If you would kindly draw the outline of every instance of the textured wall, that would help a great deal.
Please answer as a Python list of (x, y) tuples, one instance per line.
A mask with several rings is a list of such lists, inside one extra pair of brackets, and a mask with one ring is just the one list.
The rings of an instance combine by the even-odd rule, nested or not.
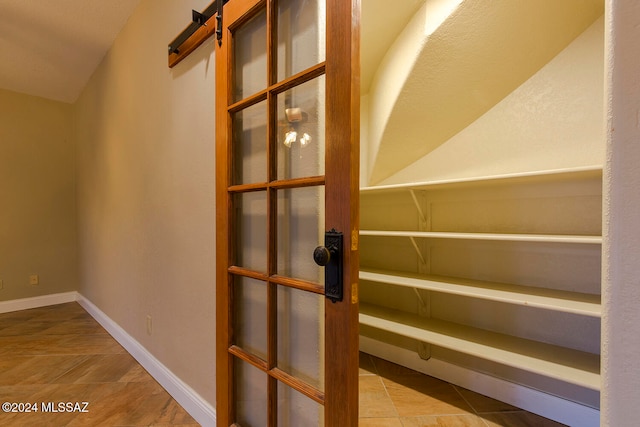
[(640, 38), (640, 3), (634, 0), (607, 0), (605, 36), (607, 40), (606, 75), (607, 96), (606, 115), (608, 120), (607, 139), (607, 160), (605, 166), (605, 178), (603, 268), (603, 331), (602, 340), (603, 362), (602, 367), (603, 381), (601, 426), (606, 427), (636, 426), (640, 417), (640, 358), (640, 336), (638, 332), (640, 321), (640, 227), (638, 220), (640, 215), (640, 168), (640, 79), (640, 59), (637, 42)]
[[(36, 97), (0, 90), (0, 278), (3, 282), (3, 287), (0, 291), (0, 301), (45, 295), (77, 290), (77, 255), (76, 232), (74, 148), (71, 124), (72, 112), (71, 105)], [(37, 273), (41, 282), (36, 286), (29, 285), (29, 277)]]
[[(209, 402), (215, 403), (215, 210), (214, 111), (215, 81), (213, 57), (214, 39), (209, 40), (174, 69), (167, 68), (167, 45), (191, 20), (191, 9), (203, 10), (211, 1), (143, 0), (125, 26), (75, 105), (75, 129), (78, 147), (78, 226), (80, 261), (80, 292), (137, 340), (161, 362)], [(147, 334), (146, 317), (152, 316), (152, 334)]]
[(443, 144), (476, 120), (544, 66), (597, 19), (603, 12), (602, 0), (553, 1), (555, 0), (492, 2), (466, 0), (458, 5), (458, 0), (428, 1), (414, 17), (394, 43), (377, 70), (371, 87), (370, 122), (369, 183), (377, 184)]
[(487, 176), (501, 174), (597, 165), (604, 163), (603, 75), (603, 19), (599, 19), (539, 71), (477, 120), (432, 152), (383, 182), (385, 184), (441, 179)]

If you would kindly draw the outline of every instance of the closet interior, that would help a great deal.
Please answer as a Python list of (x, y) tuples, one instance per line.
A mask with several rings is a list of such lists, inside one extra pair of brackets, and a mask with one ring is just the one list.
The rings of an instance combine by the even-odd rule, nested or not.
[[(599, 425), (602, 218), (602, 164), (604, 160), (603, 85), (603, 2), (569, 2), (561, 7), (549, 1), (538, 2), (527, 12), (484, 9), (476, 2), (456, 2), (443, 12), (445, 1), (417, 3), (398, 35), (381, 57), (370, 81), (363, 79), (362, 114), (362, 168), (360, 208), (360, 322), (361, 350), (571, 425)], [(541, 42), (518, 41), (513, 49), (496, 42), (534, 15), (538, 32), (568, 31), (560, 36), (562, 45), (520, 71), (509, 53), (541, 49)], [(473, 43), (493, 43), (501, 62), (487, 71), (482, 58), (456, 56), (461, 49), (473, 50)], [(487, 14), (488, 25), (502, 29), (480, 30), (473, 41), (463, 35), (476, 30), (464, 16)], [(363, 4), (363, 52), (367, 50), (366, 28), (372, 15)], [(446, 114), (456, 114), (458, 108), (464, 119), (441, 123)], [(517, 82), (507, 82), (503, 74), (513, 67)], [(441, 86), (455, 84), (458, 78), (463, 89), (443, 90)], [(456, 75), (440, 76), (456, 67), (468, 67)], [(402, 61), (402, 55), (413, 55), (411, 61)], [(482, 25), (482, 18), (474, 18), (473, 25)], [(455, 44), (472, 44), (458, 49)]]

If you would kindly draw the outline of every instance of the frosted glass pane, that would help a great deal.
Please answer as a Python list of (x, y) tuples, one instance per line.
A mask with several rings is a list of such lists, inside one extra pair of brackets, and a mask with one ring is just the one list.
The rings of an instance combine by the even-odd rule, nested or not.
[(237, 359), (234, 362), (234, 380), (237, 394), (236, 407), (236, 423), (244, 427), (260, 427), (267, 426), (267, 381), (266, 374), (254, 367)]
[(319, 283), (324, 283), (324, 267), (319, 267), (313, 260), (313, 252), (316, 247), (324, 244), (324, 209), (325, 195), (323, 186), (282, 190), (278, 191), (278, 253), (277, 271), (279, 275), (297, 278)]
[(280, 369), (312, 385), (320, 390), (324, 390), (323, 347), (324, 296), (291, 288), (279, 286), (277, 295), (278, 315), (277, 323), (278, 351), (277, 365)]
[(325, 60), (325, 25), (326, 19), (324, 7), (324, 0), (278, 0), (278, 40), (277, 44), (278, 54), (278, 80), (282, 80), (304, 70)]
[(236, 256), (235, 265), (263, 273), (267, 273), (267, 198), (265, 192), (252, 192), (250, 193), (243, 193), (234, 195), (234, 204), (236, 224)]
[(267, 178), (267, 114), (266, 101), (259, 103), (234, 114), (233, 119), (233, 127), (232, 150), (233, 154), (232, 175), (232, 184), (241, 184), (266, 182)]
[(323, 406), (310, 399), (293, 389), (279, 382), (278, 387), (278, 426), (284, 427), (297, 426), (303, 426), (307, 427), (318, 426), (324, 426), (323, 417), (324, 419), (324, 411)]
[(233, 279), (233, 299), (234, 308), (233, 312), (234, 320), (234, 328), (235, 344), (245, 350), (266, 360), (267, 356), (267, 292), (266, 283), (245, 277), (235, 276)]
[(277, 95), (277, 105), (279, 129), (277, 142), (278, 162), (278, 179), (284, 179), (324, 175), (325, 125), (325, 80), (324, 75)]
[(266, 12), (263, 10), (243, 25), (235, 32), (233, 42), (234, 49), (233, 56), (233, 98), (235, 102), (258, 92), (266, 88), (267, 84), (267, 35)]

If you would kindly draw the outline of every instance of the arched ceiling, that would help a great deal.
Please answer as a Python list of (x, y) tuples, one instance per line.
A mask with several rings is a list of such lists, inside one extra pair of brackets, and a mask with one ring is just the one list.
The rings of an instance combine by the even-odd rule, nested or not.
[[(417, 9), (406, 25), (396, 32), (397, 36), (376, 65), (364, 63), (368, 49), (380, 49), (372, 45), (367, 26), (377, 22), (378, 30), (383, 31), (381, 27), (390, 11), (383, 8), (372, 10), (368, 0), (363, 2), (362, 89), (369, 92), (369, 184), (375, 184), (414, 162), (445, 142), (478, 118), (534, 74), (578, 36), (604, 12), (603, 0), (514, 0), (495, 2), (483, 0), (435, 0), (407, 1), (405, 13), (413, 8)], [(370, 87), (366, 79), (368, 72), (371, 76)]]
[(403, 0), (394, 3), (390, 11), (389, 0), (364, 0), (361, 4), (361, 38), (362, 42), (361, 57), (361, 87), (363, 93), (368, 93), (373, 76), (387, 51), (412, 17), (423, 4), (425, 0)]

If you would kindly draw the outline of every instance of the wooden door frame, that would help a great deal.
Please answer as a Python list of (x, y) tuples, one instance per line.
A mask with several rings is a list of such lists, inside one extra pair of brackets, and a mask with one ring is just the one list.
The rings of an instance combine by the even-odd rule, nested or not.
[[(343, 271), (344, 297), (342, 302), (333, 303), (325, 297), (325, 319), (333, 319), (325, 324), (325, 341), (338, 343), (336, 346), (325, 345), (325, 366), (330, 363), (333, 375), (325, 375), (325, 426), (356, 427), (358, 423), (359, 325), (358, 321), (359, 221), (359, 197), (360, 67), (359, 49), (360, 45), (360, 0), (327, 0), (326, 73), (326, 139), (327, 143), (325, 166), (326, 230), (335, 229), (344, 233)], [(233, 412), (232, 383), (229, 373), (233, 373), (233, 357), (229, 352), (231, 341), (229, 330), (231, 324), (230, 289), (228, 266), (233, 243), (228, 239), (231, 200), (228, 189), (231, 180), (229, 167), (231, 160), (228, 137), (231, 125), (229, 114), (221, 121), (221, 112), (226, 112), (231, 102), (227, 97), (231, 83), (228, 78), (231, 68), (229, 48), (230, 35), (225, 24), (222, 45), (216, 45), (216, 269), (216, 390), (217, 425), (230, 426), (230, 416)], [(244, 3), (247, 8), (264, 4), (264, 0), (230, 0), (236, 3)], [(233, 17), (223, 14), (224, 21), (230, 22)]]
[[(325, 348), (325, 362), (334, 364), (337, 374), (326, 378), (325, 407), (344, 407), (335, 414), (325, 414), (326, 426), (356, 427), (358, 423), (358, 413), (359, 319), (358, 279), (359, 269), (359, 210), (360, 114), (360, 0), (327, 0), (327, 31), (326, 88), (328, 101), (326, 110), (327, 140), (332, 142), (326, 152), (326, 198), (334, 201), (326, 211), (326, 231), (334, 227), (344, 233), (344, 268), (343, 272), (344, 298), (342, 303), (333, 304), (326, 299), (325, 312), (339, 320), (326, 327), (325, 334), (332, 340), (344, 343), (345, 348), (356, 348), (346, 355), (334, 353), (334, 349)], [(341, 214), (345, 205), (352, 208), (349, 216)], [(333, 184), (334, 179), (347, 185)], [(346, 329), (342, 325), (350, 325)]]

